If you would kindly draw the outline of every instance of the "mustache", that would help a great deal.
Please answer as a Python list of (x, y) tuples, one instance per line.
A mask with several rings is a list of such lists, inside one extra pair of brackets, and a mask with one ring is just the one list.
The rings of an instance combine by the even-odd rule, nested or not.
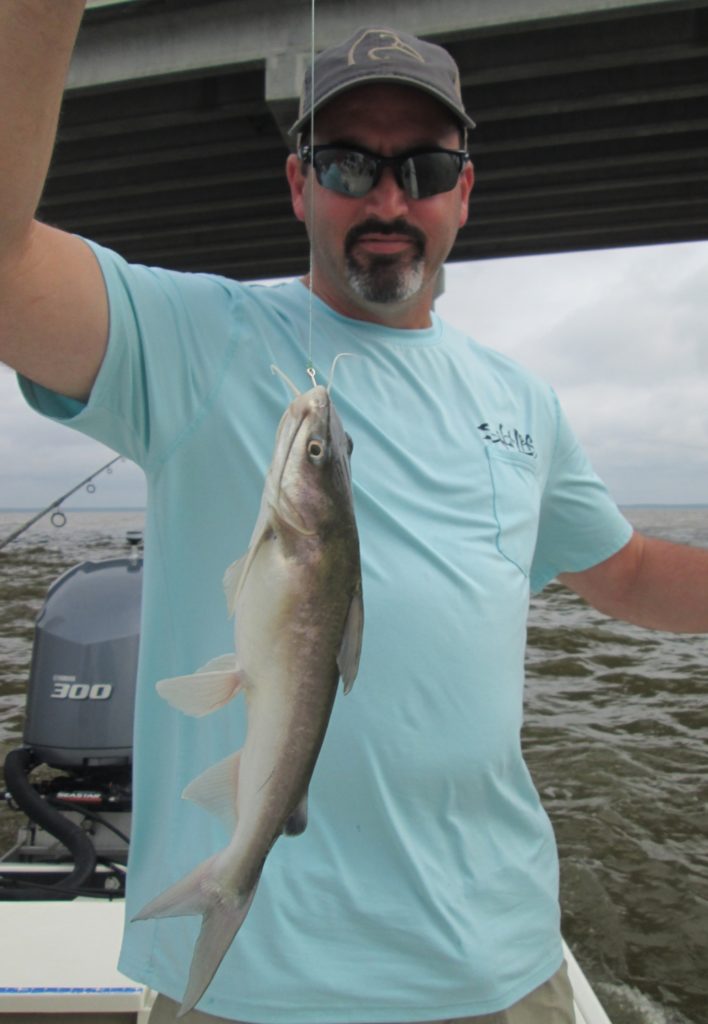
[(385, 222), (372, 217), (351, 228), (345, 237), (345, 253), (349, 254), (360, 239), (369, 234), (408, 236), (415, 244), (421, 256), (425, 252), (426, 238), (422, 231), (401, 218), (389, 222)]

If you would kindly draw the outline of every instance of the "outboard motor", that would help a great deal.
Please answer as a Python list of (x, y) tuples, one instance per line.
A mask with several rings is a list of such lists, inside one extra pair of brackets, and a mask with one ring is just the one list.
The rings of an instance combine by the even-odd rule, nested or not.
[[(29, 820), (12, 855), (15, 862), (57, 862), (57, 875), (49, 887), (32, 883), (30, 869), (21, 884), (16, 874), (12, 885), (0, 885), (0, 898), (70, 898), (78, 894), (97, 894), (96, 886), (122, 895), (123, 875), (116, 866), (126, 864), (130, 829), (133, 713), (139, 640), (142, 581), (141, 534), (129, 533), (130, 557), (82, 563), (67, 571), (51, 585), (36, 624), (22, 748), (9, 752), (5, 762), (6, 797), (27, 814)], [(29, 775), (41, 764), (60, 771), (38, 773), (42, 779), (32, 782)], [(112, 865), (102, 879), (96, 876), (97, 860)], [(69, 874), (58, 865), (69, 858), (75, 863)], [(7, 873), (0, 860), (0, 876)]]
[(133, 714), (139, 635), (142, 560), (137, 557), (80, 563), (58, 578), (50, 588), (36, 625), (23, 740), (41, 761), (53, 766), (76, 770), (131, 765)]

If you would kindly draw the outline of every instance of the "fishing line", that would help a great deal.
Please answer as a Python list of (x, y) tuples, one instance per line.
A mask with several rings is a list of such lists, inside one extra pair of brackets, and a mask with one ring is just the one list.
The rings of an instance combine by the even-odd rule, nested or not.
[[(308, 316), (308, 347), (306, 371), (311, 380), (313, 387), (316, 386), (315, 368), (313, 362), (313, 271), (314, 267), (313, 254), (313, 240), (316, 219), (315, 215), (314, 166), (310, 165), (308, 176), (309, 201), (312, 217), (309, 244), (309, 293)], [(316, 0), (311, 0), (310, 35), (310, 100), (311, 104), (310, 117), (310, 146), (314, 145), (314, 132), (315, 82), (315, 14)]]

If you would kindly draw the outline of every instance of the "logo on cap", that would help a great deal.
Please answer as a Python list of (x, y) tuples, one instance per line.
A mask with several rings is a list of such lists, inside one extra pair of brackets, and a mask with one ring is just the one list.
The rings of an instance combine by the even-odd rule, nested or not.
[(425, 64), (425, 59), (417, 50), (408, 44), (403, 42), (395, 32), (391, 31), (367, 30), (355, 41), (349, 51), (347, 61), (348, 65), (356, 65), (367, 60), (374, 61), (385, 61), (398, 56), (403, 56), (419, 62)]

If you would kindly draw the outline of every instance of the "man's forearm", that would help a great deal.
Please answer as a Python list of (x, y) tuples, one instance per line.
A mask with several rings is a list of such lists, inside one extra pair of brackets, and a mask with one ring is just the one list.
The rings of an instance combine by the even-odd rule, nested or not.
[(83, 0), (3, 0), (0, 4), (0, 257), (11, 255), (13, 248), (28, 230), (40, 199), (53, 149), (60, 106), (68, 67), (85, 4)]
[(73, 398), (86, 400), (102, 361), (108, 333), (108, 305), (103, 279), (95, 256), (82, 239), (34, 220), (51, 158), (66, 77), (85, 4), (83, 0), (0, 0), (0, 360), (38, 383)]
[(583, 572), (562, 575), (560, 580), (597, 608), (610, 616), (650, 628), (678, 632), (708, 632), (708, 550), (680, 545), (635, 533), (626, 548), (601, 564)]

